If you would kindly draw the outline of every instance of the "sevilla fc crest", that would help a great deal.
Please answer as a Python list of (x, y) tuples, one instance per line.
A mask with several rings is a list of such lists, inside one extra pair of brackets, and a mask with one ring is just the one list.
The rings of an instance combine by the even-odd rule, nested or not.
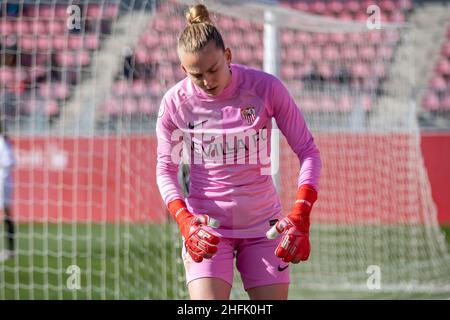
[(250, 107), (252, 106), (248, 107), (241, 108), (241, 115), (244, 120), (249, 124), (251, 125), (256, 119), (256, 112), (255, 107)]

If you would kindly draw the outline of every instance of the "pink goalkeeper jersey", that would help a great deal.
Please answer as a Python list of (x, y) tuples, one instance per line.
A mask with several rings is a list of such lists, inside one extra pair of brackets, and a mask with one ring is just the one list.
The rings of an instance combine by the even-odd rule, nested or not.
[[(297, 185), (310, 184), (317, 188), (321, 166), (320, 155), (301, 112), (280, 80), (270, 74), (232, 63), (232, 81), (218, 96), (210, 97), (187, 77), (170, 89), (163, 98), (159, 112), (156, 129), (158, 141), (157, 154), (157, 183), (161, 194), (166, 204), (175, 199), (184, 199), (190, 211), (196, 214), (206, 214), (220, 221), (219, 234), (231, 238), (245, 238), (262, 237), (270, 227), (269, 220), (281, 218), (281, 205), (270, 172), (270, 142), (272, 131), (272, 118), (275, 118), (278, 127), (299, 159), (301, 166)], [(186, 200), (178, 181), (178, 167), (183, 153), (185, 149), (184, 158), (190, 165), (190, 189)]]

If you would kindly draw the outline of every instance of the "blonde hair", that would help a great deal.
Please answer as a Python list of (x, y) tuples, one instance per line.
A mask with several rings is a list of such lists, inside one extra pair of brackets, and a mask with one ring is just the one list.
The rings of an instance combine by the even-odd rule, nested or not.
[(186, 15), (187, 22), (188, 24), (182, 32), (178, 40), (178, 50), (182, 50), (185, 52), (195, 52), (199, 51), (207, 45), (210, 41), (214, 41), (218, 49), (226, 50), (223, 39), (220, 33), (211, 20), (209, 12), (206, 6), (202, 4), (197, 4), (189, 9)]

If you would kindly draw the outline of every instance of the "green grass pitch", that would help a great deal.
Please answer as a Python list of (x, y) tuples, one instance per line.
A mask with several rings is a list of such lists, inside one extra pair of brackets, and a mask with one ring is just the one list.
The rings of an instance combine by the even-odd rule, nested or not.
[[(0, 300), (7, 299), (163, 299), (188, 298), (184, 282), (184, 272), (179, 261), (180, 243), (172, 239), (178, 239), (178, 232), (174, 224), (158, 225), (81, 224), (21, 224), (17, 226), (17, 254), (14, 258), (0, 264)], [(380, 294), (346, 294), (342, 292), (303, 290), (295, 298), (308, 299), (333, 299), (337, 297), (341, 299), (394, 298), (399, 297)], [(67, 273), (70, 265), (79, 266), (79, 289), (70, 289), (71, 274)], [(4, 248), (4, 236), (3, 225), (0, 225), (0, 248)], [(447, 242), (450, 248), (450, 226), (442, 228), (446, 235)], [(450, 298), (450, 293), (431, 296), (431, 298)], [(421, 296), (410, 295), (406, 298), (421, 298)], [(246, 298), (240, 294), (237, 298)]]

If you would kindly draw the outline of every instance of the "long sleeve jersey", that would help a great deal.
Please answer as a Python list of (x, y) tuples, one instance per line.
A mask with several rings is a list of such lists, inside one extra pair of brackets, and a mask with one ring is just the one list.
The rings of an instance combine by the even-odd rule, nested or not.
[[(301, 164), (298, 179), (298, 185), (309, 184), (317, 189), (321, 167), (320, 155), (301, 112), (280, 80), (265, 72), (238, 65), (231, 64), (232, 78), (230, 83), (218, 96), (209, 96), (187, 77), (169, 90), (163, 97), (158, 116), (156, 129), (158, 142), (157, 153), (157, 183), (166, 206), (171, 200), (180, 199), (185, 200), (188, 208), (193, 214), (207, 214), (220, 222), (220, 227), (216, 231), (222, 236), (232, 238), (245, 238), (262, 237), (270, 227), (268, 221), (281, 218), (281, 204), (271, 176), (270, 145), (272, 130), (272, 118), (276, 119), (276, 124), (297, 156)], [(185, 198), (178, 181), (178, 166), (182, 158), (190, 164), (190, 180), (189, 195)]]

